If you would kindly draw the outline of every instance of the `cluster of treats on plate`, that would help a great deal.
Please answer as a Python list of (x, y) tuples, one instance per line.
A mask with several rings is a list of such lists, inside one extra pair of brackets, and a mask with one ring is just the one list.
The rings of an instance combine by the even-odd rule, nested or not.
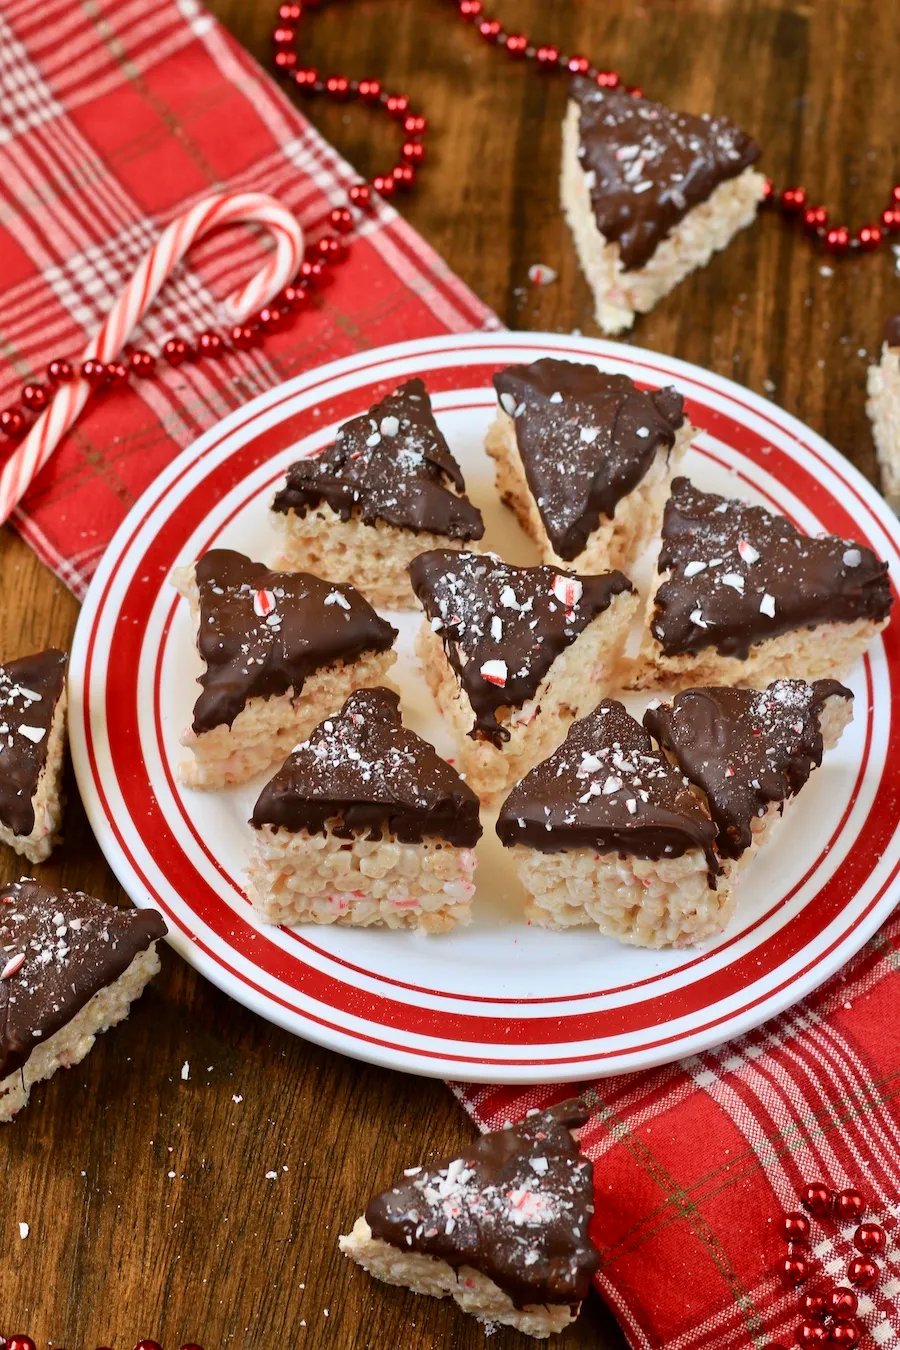
[[(693, 432), (675, 389), (649, 391), (592, 365), (546, 359), (496, 373), (497, 412), (486, 438), (500, 494), (538, 550), (538, 565), (514, 565), (478, 547), (484, 528), (420, 380), (409, 381), (337, 431), (333, 446), (292, 466), (272, 508), (279, 540), (278, 572), (229, 549), (214, 548), (174, 578), (193, 608), (203, 672), (192, 724), (182, 739), (192, 753), (181, 772), (189, 786), (224, 787), (275, 769), (252, 810), (248, 897), (267, 922), (374, 925), (442, 933), (472, 916), (482, 810), (497, 809), (496, 831), (523, 885), (527, 922), (557, 929), (589, 924), (624, 942), (650, 947), (688, 945), (720, 933), (733, 909), (736, 879), (852, 717), (852, 693), (838, 681), (888, 620), (892, 601), (886, 565), (860, 543), (834, 536), (810, 537), (771, 510), (702, 491), (678, 473)], [(436, 706), (456, 745), (451, 763), (406, 725), (389, 677), (397, 631), (375, 605), (420, 611), (416, 653)], [(655, 576), (644, 603), (628, 574), (646, 549), (656, 558)], [(646, 690), (638, 721), (616, 696)]]

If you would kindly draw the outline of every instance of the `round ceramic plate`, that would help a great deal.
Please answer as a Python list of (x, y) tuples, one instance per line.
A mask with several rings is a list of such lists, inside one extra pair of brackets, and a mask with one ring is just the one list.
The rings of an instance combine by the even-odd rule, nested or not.
[[(235, 999), (287, 1029), (338, 1051), (409, 1072), (491, 1082), (546, 1082), (637, 1070), (710, 1048), (761, 1023), (803, 997), (857, 951), (892, 908), (898, 897), (900, 795), (890, 781), (900, 738), (890, 705), (900, 674), (900, 633), (896, 622), (852, 674), (856, 720), (790, 809), (783, 826), (743, 875), (735, 917), (722, 937), (697, 949), (660, 953), (624, 947), (587, 928), (551, 933), (523, 922), (523, 897), (485, 812), (473, 924), (437, 938), (373, 929), (268, 927), (254, 916), (242, 886), (251, 834), (247, 821), (261, 782), (204, 794), (178, 784), (179, 734), (189, 722), (200, 667), (188, 611), (167, 581), (172, 570), (213, 546), (228, 546), (268, 563), (276, 556), (267, 506), (287, 465), (331, 442), (336, 429), (412, 374), (425, 378), (442, 429), (486, 518), (486, 545), (513, 562), (535, 561), (532, 548), (496, 497), (482, 438), (495, 410), (491, 376), (501, 366), (545, 356), (594, 361), (646, 386), (677, 385), (699, 434), (684, 469), (702, 488), (747, 498), (782, 511), (807, 532), (832, 531), (860, 539), (897, 568), (900, 530), (883, 501), (834, 449), (775, 406), (730, 382), (679, 361), (617, 344), (554, 334), (490, 333), (421, 341), (371, 351), (303, 375), (251, 402), (198, 439), (154, 482), (119, 529), (92, 584), (77, 629), (69, 674), (72, 751), (80, 790), (105, 856), (134, 902), (162, 909), (176, 950)], [(390, 614), (401, 631), (396, 678), (406, 721), (447, 755), (454, 754), (411, 653), (416, 616)], [(647, 700), (628, 700), (638, 714)]]

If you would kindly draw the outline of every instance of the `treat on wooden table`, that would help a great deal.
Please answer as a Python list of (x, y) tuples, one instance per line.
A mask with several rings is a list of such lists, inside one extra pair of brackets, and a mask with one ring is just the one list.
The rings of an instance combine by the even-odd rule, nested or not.
[(618, 682), (622, 652), (639, 601), (630, 583), (620, 571), (578, 578), (555, 567), (517, 567), (490, 555), (435, 550), (418, 556), (410, 565), (411, 582), (426, 614), (415, 645), (437, 705), (455, 733), (461, 770), (482, 799), (492, 801), (562, 739), (570, 722), (593, 705), (601, 694)]
[(195, 705), (192, 725), (181, 738), (194, 757), (179, 768), (184, 782), (194, 787), (208, 788), (243, 782), (283, 759), (329, 710), (340, 705), (353, 689), (381, 684), (396, 657), (391, 648), (397, 633), (352, 586), (325, 581), (308, 573), (280, 573), (229, 549), (211, 549), (195, 565), (177, 570), (171, 579), (190, 602), (197, 628), (197, 646), (207, 668), (198, 680), (203, 690)]
[(65, 683), (67, 656), (63, 651), (51, 649), (0, 665), (0, 840), (35, 864), (44, 861), (58, 841), (64, 803), (60, 790), (65, 741), (66, 688)]
[(820, 679), (811, 685), (799, 680), (777, 680), (762, 691), (730, 687), (693, 688), (678, 693), (671, 703), (652, 702), (644, 714), (644, 725), (690, 782), (704, 794), (718, 831), (715, 847), (722, 858), (747, 862), (759, 848), (786, 805), (804, 787), (812, 771), (821, 765), (824, 750), (834, 748), (853, 715), (853, 693), (835, 680)]
[(777, 677), (811, 679), (844, 675), (887, 622), (893, 602), (886, 564), (864, 545), (834, 536), (810, 538), (784, 517), (745, 502), (700, 491), (685, 478), (676, 479), (664, 513), (656, 590), (651, 594), (642, 653), (630, 681), (636, 688), (656, 685), (745, 684), (761, 688)]
[(0, 887), (0, 1121), (8, 1122), (27, 1104), (33, 1084), (51, 1077), (57, 1070), (78, 1064), (91, 1050), (97, 1035), (124, 1019), (160, 965), (155, 944), (168, 932), (161, 915), (151, 909), (123, 911), (85, 894), (46, 886), (28, 878)]
[(682, 397), (671, 387), (653, 391), (640, 390), (627, 375), (602, 373), (595, 365), (545, 358), (531, 364), (510, 366), (493, 377), (499, 400), (497, 417), (489, 429), (485, 449), (497, 462), (497, 490), (541, 551), (542, 561), (582, 572), (595, 572), (613, 567), (628, 567), (658, 530), (672, 478), (695, 432), (684, 417)]
[(873, 433), (881, 475), (883, 494), (896, 510), (900, 505), (900, 313), (891, 317), (885, 325), (880, 364), (869, 367), (867, 412), (872, 423)]
[(605, 333), (615, 334), (631, 327), (637, 313), (646, 313), (690, 272), (707, 264), (715, 251), (726, 248), (737, 232), (752, 222), (767, 189), (764, 176), (752, 168), (760, 148), (727, 118), (679, 113), (665, 106), (577, 75), (571, 80), (569, 105), (563, 125), (561, 198), (582, 268), (594, 294), (597, 322)]
[(588, 1233), (594, 1206), (592, 1164), (580, 1151), (571, 1131), (586, 1125), (591, 1113), (583, 1100), (571, 1099), (545, 1111), (533, 1110), (520, 1122), (478, 1138), (465, 1154), (448, 1162), (409, 1167), (391, 1188), (374, 1197), (349, 1234), (339, 1239), (340, 1249), (378, 1279), (438, 1298), (452, 1297), (462, 1310), (486, 1322), (512, 1326), (540, 1340), (562, 1330), (576, 1318), (600, 1260)]
[(711, 938), (725, 927), (734, 905), (729, 868), (722, 868), (715, 849), (716, 827), (705, 803), (692, 790), (680, 771), (655, 747), (647, 731), (617, 701), (605, 698), (593, 712), (572, 726), (564, 743), (516, 785), (501, 808), (496, 828), (501, 842), (512, 851), (515, 865), (528, 897), (526, 916), (531, 923), (555, 929), (594, 924), (606, 935), (642, 947), (685, 946)]
[(257, 839), (249, 872), (251, 902), (266, 921), (280, 924), (317, 923), (416, 929), (434, 934), (470, 921), (476, 859), (474, 847), (482, 832), (478, 797), (430, 744), (403, 726), (396, 692), (377, 687), (353, 692), (339, 711), (325, 719), (290, 756), (262, 792), (251, 816)]
[(274, 498), (273, 509), (281, 538), (278, 565), (290, 570), (306, 570), (358, 586), (375, 605), (404, 608), (414, 607), (405, 567), (416, 554), (433, 547), (458, 547), (483, 537), (484, 527), (480, 511), (467, 499), (462, 472), (434, 419), (429, 396), (422, 379), (414, 378), (338, 430), (334, 444), (317, 457), (300, 460), (289, 469), (285, 485)]

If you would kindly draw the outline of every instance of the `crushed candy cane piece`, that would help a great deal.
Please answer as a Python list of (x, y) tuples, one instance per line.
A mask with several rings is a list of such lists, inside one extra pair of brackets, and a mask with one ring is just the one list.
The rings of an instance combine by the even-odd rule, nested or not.
[(745, 539), (741, 539), (738, 543), (738, 552), (741, 559), (746, 564), (751, 565), (758, 561), (760, 555), (758, 550)]
[(741, 594), (744, 592), (744, 577), (739, 574), (731, 573), (725, 573), (720, 578), (720, 584), (729, 586)]
[(761, 599), (759, 609), (760, 613), (768, 617), (774, 617), (776, 607), (774, 597), (768, 593), (764, 593)]
[(583, 593), (583, 583), (577, 578), (557, 575), (554, 579), (551, 588), (554, 595), (566, 608), (571, 609), (579, 602)]
[(685, 565), (683, 574), (686, 579), (690, 579), (707, 569), (707, 563), (700, 561), (690, 561)]
[(580, 438), (582, 442), (589, 444), (594, 442), (599, 434), (599, 429), (595, 427), (582, 427), (580, 431)]
[(512, 394), (505, 392), (500, 395), (500, 401), (502, 406), (509, 416), (514, 416), (516, 407), (516, 400)]
[(20, 724), (18, 729), (19, 733), (35, 744), (39, 743), (43, 740), (46, 733), (45, 728), (35, 727), (28, 725)]
[(22, 968), (25, 963), (25, 957), (24, 953), (18, 953), (10, 958), (0, 972), (0, 980), (5, 980), (13, 977)]
[(862, 558), (861, 551), (857, 548), (849, 548), (843, 553), (842, 560), (843, 564), (849, 568), (856, 568), (861, 564)]
[(398, 434), (400, 425), (399, 420), (396, 416), (389, 415), (382, 418), (380, 425), (380, 430), (383, 436), (394, 437)]
[(532, 284), (539, 286), (546, 286), (556, 281), (558, 274), (553, 268), (545, 264), (539, 263), (535, 263), (530, 266), (528, 270), (528, 277)]
[(489, 682), (498, 686), (503, 686), (507, 683), (508, 673), (507, 663), (501, 659), (492, 659), (483, 663), (480, 669), (481, 677)]
[(704, 629), (709, 626), (703, 617), (702, 612), (698, 607), (691, 612), (689, 617), (692, 624), (696, 626)]
[(270, 590), (259, 590), (255, 593), (253, 605), (255, 614), (260, 617), (265, 617), (272, 613), (276, 608), (276, 599), (274, 593)]
[(324, 599), (324, 606), (337, 605), (346, 610), (350, 610), (350, 604), (341, 592), (334, 590)]

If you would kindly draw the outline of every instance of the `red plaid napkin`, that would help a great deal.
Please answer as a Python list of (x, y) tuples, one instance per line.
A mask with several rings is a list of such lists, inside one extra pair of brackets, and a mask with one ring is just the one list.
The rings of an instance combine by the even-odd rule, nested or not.
[[(900, 1000), (900, 918), (835, 981), (771, 1025), (721, 1050), (662, 1070), (587, 1085), (521, 1090), (456, 1087), (458, 1097), (483, 1128), (584, 1090), (594, 1113), (583, 1140), (597, 1164), (597, 1237), (605, 1256), (598, 1284), (636, 1347), (700, 1350), (795, 1340), (796, 1296), (785, 1294), (771, 1270), (783, 1248), (772, 1230), (781, 1207), (793, 1208), (803, 1180), (860, 1185), (893, 1237), (900, 1212), (900, 1045), (895, 1008)], [(223, 188), (268, 191), (292, 207), (312, 237), (356, 176), (281, 95), (277, 88), (194, 0), (97, 0), (90, 6), (72, 6), (68, 0), (0, 0), (0, 195), (0, 407), (17, 400), (21, 383), (40, 377), (52, 356), (76, 357), (160, 228), (197, 198)], [(82, 592), (116, 526), (139, 493), (182, 446), (255, 393), (314, 364), (395, 339), (495, 325), (496, 320), (389, 207), (380, 204), (346, 263), (310, 313), (259, 351), (178, 369), (95, 400), (25, 499), (14, 523), (42, 557), (74, 590)], [(196, 249), (136, 338), (155, 349), (163, 337), (224, 324), (217, 302), (258, 265), (261, 247), (248, 230), (232, 229)], [(879, 1291), (860, 1300), (864, 1318), (878, 1346), (898, 1344), (900, 1268), (890, 1256)], [(813, 1253), (837, 1281), (852, 1250), (846, 1233), (817, 1229)]]

